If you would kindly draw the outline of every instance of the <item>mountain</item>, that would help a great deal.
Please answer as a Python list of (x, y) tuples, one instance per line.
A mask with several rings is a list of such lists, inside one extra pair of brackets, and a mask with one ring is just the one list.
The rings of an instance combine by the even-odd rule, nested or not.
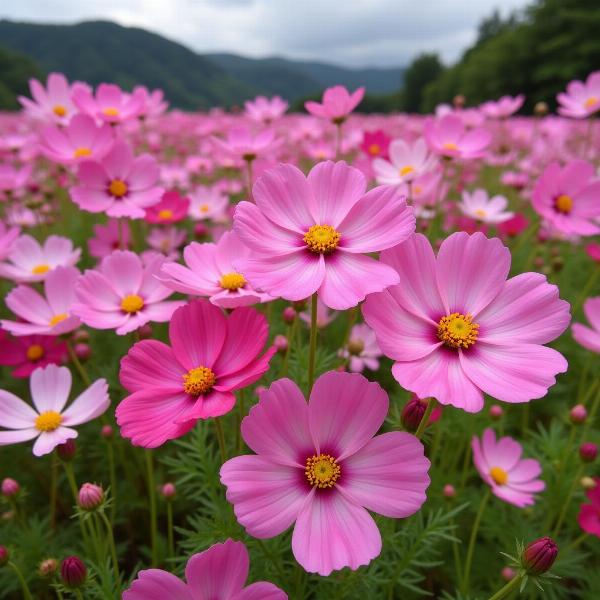
[[(308, 96), (318, 94), (326, 87), (340, 83), (352, 89), (364, 84), (370, 93), (388, 93), (401, 87), (403, 69), (349, 69), (325, 63), (293, 61), (281, 58), (251, 59), (231, 54), (198, 54), (182, 45), (140, 28), (122, 26), (106, 21), (92, 21), (71, 25), (56, 25), (24, 23), (0, 19), (0, 46), (31, 57), (45, 72), (58, 71), (64, 72), (70, 80), (82, 80), (95, 85), (104, 81), (116, 83), (127, 89), (141, 83), (151, 88), (161, 87), (172, 106), (187, 109), (237, 105), (259, 94), (271, 95), (278, 94), (292, 102)], [(5, 80), (4, 72), (0, 70), (0, 84)]]

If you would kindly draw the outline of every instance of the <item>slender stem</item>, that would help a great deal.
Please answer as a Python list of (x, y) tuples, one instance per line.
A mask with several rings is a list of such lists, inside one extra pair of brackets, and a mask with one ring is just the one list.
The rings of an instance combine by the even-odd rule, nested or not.
[(120, 593), (120, 587), (121, 577), (119, 569), (115, 543), (111, 523), (106, 516), (103, 511), (99, 511), (98, 513), (106, 528), (107, 532), (107, 536), (112, 558), (113, 566), (115, 573), (118, 586)]
[(438, 401), (434, 398), (430, 398), (427, 404), (427, 406), (417, 429), (414, 435), (419, 439), (421, 438), (427, 426), (429, 419), (434, 408)]
[(336, 132), (335, 155), (335, 159), (336, 161), (340, 159), (341, 150), (342, 134), (342, 124), (343, 123), (340, 122), (336, 123)]
[(167, 503), (167, 529), (168, 547), (169, 557), (174, 557), (174, 544), (173, 521), (173, 513), (172, 500), (168, 498)]
[(120, 251), (121, 250), (126, 250), (125, 243), (123, 229), (123, 219), (124, 218), (120, 217), (117, 219), (118, 241)]
[(553, 532), (552, 536), (555, 540), (560, 532), (560, 530), (566, 516), (572, 498), (583, 473), (583, 465), (581, 465), (577, 471), (569, 489), (567, 496), (564, 502)]
[(78, 600), (84, 600), (80, 590), (79, 589), (75, 589), (74, 591), (76, 596)]
[(21, 572), (17, 565), (11, 561), (9, 561), (8, 564), (12, 569), (15, 573), (20, 583), (24, 600), (33, 600), (32, 596), (29, 589), (28, 585)]
[(58, 467), (58, 460), (55, 453), (52, 453), (51, 460), (51, 473), (50, 506), (50, 521), (51, 529), (55, 530), (56, 522), (56, 515), (57, 493)]
[(347, 320), (346, 327), (342, 344), (342, 348), (346, 347), (349, 341), (351, 334), (352, 328), (356, 322), (358, 314), (359, 307), (357, 306), (350, 309), (347, 315)]
[(227, 456), (224, 433), (220, 419), (217, 417), (213, 419), (215, 426), (216, 432), (220, 453), (222, 462), (225, 463), (227, 460)]
[(575, 315), (581, 307), (584, 301), (587, 297), (597, 280), (600, 273), (600, 265), (597, 265), (593, 270), (587, 280), (583, 287), (576, 300), (573, 304), (571, 314)]
[(488, 487), (481, 501), (471, 532), (466, 558), (463, 579), (461, 587), (462, 593), (466, 595), (469, 589), (471, 568), (474, 549), (475, 547), (475, 543), (481, 520), (491, 494)]
[(114, 451), (111, 440), (107, 440), (107, 450), (109, 466), (109, 470), (111, 493), (112, 502), (110, 506), (110, 519), (111, 523), (114, 523), (116, 510), (117, 494), (117, 488), (116, 473)]
[(89, 387), (91, 385), (91, 381), (85, 369), (79, 360), (76, 354), (71, 341), (68, 337), (66, 343), (68, 353), (70, 360), (73, 364), (84, 384)]
[(253, 173), (252, 160), (246, 160), (246, 168), (247, 190), (248, 200), (253, 203), (253, 194), (252, 190), (253, 180)]
[(157, 562), (157, 515), (156, 496), (154, 479), (153, 456), (151, 450), (146, 450), (145, 455), (146, 461), (147, 481), (150, 504), (150, 528), (151, 538), (152, 560), (152, 566), (156, 566)]
[(488, 599), (491, 600), (500, 600), (504, 598), (510, 594), (519, 584), (522, 578), (518, 575), (514, 577), (499, 590)]
[(314, 382), (317, 339), (317, 294), (316, 292), (312, 295), (311, 302), (311, 325), (310, 332), (309, 353), (308, 376), (308, 393), (310, 394)]
[(298, 317), (296, 316), (292, 324), (288, 329), (288, 344), (281, 367), (280, 378), (287, 376), (289, 361), (290, 356), (292, 347), (294, 343), (298, 326)]
[[(455, 564), (455, 568), (456, 576), (457, 583), (460, 583), (462, 573), (462, 569), (461, 558), (459, 548), (459, 540), (454, 536), (452, 543), (453, 555)], [(450, 525), (454, 525), (456, 529), (456, 525), (454, 520), (452, 520)]]

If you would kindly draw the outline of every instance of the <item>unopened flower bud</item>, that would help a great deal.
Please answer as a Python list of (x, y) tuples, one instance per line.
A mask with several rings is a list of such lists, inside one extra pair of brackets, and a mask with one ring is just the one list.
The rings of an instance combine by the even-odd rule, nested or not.
[(417, 396), (413, 396), (406, 404), (403, 409), (401, 415), (401, 420), (402, 424), (406, 430), (413, 432), (417, 430), (420, 424), (427, 407), (427, 400), (420, 400)]
[(543, 537), (529, 544), (525, 549), (522, 556), (523, 565), (531, 575), (540, 575), (547, 572), (551, 568), (554, 563), (558, 553), (558, 547), (554, 541), (549, 537)]
[(466, 102), (466, 99), (464, 95), (460, 94), (454, 96), (453, 100), (453, 104), (455, 108), (463, 108)]
[(454, 498), (456, 495), (456, 491), (454, 486), (450, 484), (446, 484), (443, 489), (443, 494), (445, 498)]
[(260, 385), (255, 388), (255, 394), (259, 397), (267, 388), (264, 386)]
[(92, 353), (91, 347), (86, 343), (77, 343), (74, 347), (74, 351), (78, 359), (83, 362), (87, 361), (91, 357)]
[(535, 103), (534, 110), (534, 114), (537, 116), (544, 116), (549, 113), (549, 108), (547, 103), (542, 101)]
[(293, 302), (293, 308), (298, 312), (300, 312), (306, 309), (307, 305), (307, 301), (305, 300), (299, 300), (301, 301), (297, 301)]
[(150, 324), (147, 323), (138, 328), (138, 332), (140, 339), (140, 340), (153, 338), (152, 337), (153, 333)]
[(276, 335), (273, 341), (273, 344), (276, 349), (278, 353), (283, 353), (287, 350), (288, 346), (288, 341), (286, 337), (282, 335)]
[(580, 481), (580, 484), (584, 490), (590, 490), (595, 488), (596, 486), (596, 482), (593, 477), (588, 476), (584, 476)]
[(196, 223), (193, 230), (195, 238), (203, 238), (207, 236), (209, 232), (209, 231), (206, 225), (202, 223)]
[(63, 443), (56, 446), (56, 451), (59, 457), (62, 461), (67, 462), (71, 461), (74, 457), (76, 452), (76, 443), (72, 438)]
[(52, 558), (44, 559), (40, 564), (38, 568), (38, 574), (42, 577), (49, 577), (55, 574), (58, 568), (58, 563), (56, 559)]
[(503, 415), (503, 410), (501, 406), (497, 405), (492, 405), (489, 410), (489, 415), (492, 420), (496, 421), (500, 419)]
[(2, 545), (0, 545), (0, 567), (1, 567), (7, 564), (9, 560), (9, 553), (6, 547)]
[(170, 482), (168, 482), (163, 485), (161, 489), (161, 493), (164, 498), (168, 500), (171, 500), (176, 494), (176, 488), (174, 484)]
[(18, 482), (11, 478), (5, 478), (2, 482), (1, 487), (1, 491), (2, 495), (8, 498), (14, 498), (18, 494), (20, 490), (20, 486)]
[(114, 435), (114, 431), (112, 426), (108, 424), (106, 424), (102, 426), (101, 431), (101, 436), (105, 439), (112, 439)]
[(293, 323), (296, 317), (297, 313), (295, 309), (291, 306), (287, 306), (282, 312), (282, 317), (283, 321), (287, 324), (289, 324)]
[(64, 585), (69, 588), (77, 588), (82, 586), (86, 580), (87, 572), (87, 568), (81, 559), (76, 556), (69, 556), (62, 561), (61, 566), (61, 578)]
[(595, 443), (589, 442), (585, 442), (580, 445), (579, 451), (580, 457), (583, 462), (588, 463), (594, 462), (597, 457), (598, 453), (598, 447)]
[(585, 407), (581, 404), (577, 404), (571, 408), (569, 415), (571, 423), (576, 424), (581, 424), (585, 422), (587, 418), (587, 411)]
[(78, 499), (78, 504), (83, 510), (92, 511), (96, 509), (101, 505), (104, 498), (104, 492), (101, 486), (90, 483), (84, 483), (79, 490)]
[(506, 581), (511, 581), (516, 575), (516, 571), (512, 568), (507, 566), (502, 569), (501, 574), (502, 578)]
[(73, 339), (75, 343), (84, 343), (89, 341), (90, 337), (89, 332), (83, 329), (77, 329), (73, 334)]

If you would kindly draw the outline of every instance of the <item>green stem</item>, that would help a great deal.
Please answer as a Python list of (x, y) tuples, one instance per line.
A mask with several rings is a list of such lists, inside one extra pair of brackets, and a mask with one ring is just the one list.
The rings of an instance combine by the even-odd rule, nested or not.
[(278, 560), (269, 550), (264, 542), (260, 538), (255, 540), (261, 549), (261, 550), (270, 563), (274, 566), (276, 571), (282, 582), (286, 580), (285, 574), (282, 570)]
[(588, 278), (586, 283), (582, 289), (576, 300), (573, 304), (571, 314), (575, 315), (581, 307), (586, 298), (596, 282), (600, 273), (600, 265), (597, 265), (593, 270)]
[(173, 522), (173, 513), (172, 500), (168, 498), (167, 503), (167, 529), (168, 547), (169, 557), (174, 557), (174, 545)]
[(584, 468), (582, 464), (577, 471), (569, 489), (567, 496), (564, 502), (552, 535), (553, 538), (556, 539), (559, 533), (565, 518), (572, 498), (578, 485), (582, 475)]
[(84, 600), (80, 590), (79, 589), (75, 589), (74, 591), (76, 596), (78, 600)]
[(9, 561), (8, 564), (12, 569), (15, 573), (20, 583), (24, 600), (33, 600), (32, 596), (29, 589), (28, 585), (21, 572), (17, 565), (11, 561)]
[(340, 159), (341, 150), (342, 134), (342, 123), (336, 123), (336, 134), (335, 155), (335, 159), (336, 161)]
[(417, 429), (414, 435), (420, 440), (427, 426), (429, 419), (434, 408), (438, 401), (434, 398), (430, 398), (427, 404), (427, 406)]
[(50, 506), (50, 521), (51, 529), (54, 530), (56, 525), (56, 515), (57, 493), (58, 467), (58, 460), (56, 454), (52, 452), (51, 461), (51, 473)]
[(146, 463), (147, 479), (148, 491), (150, 503), (150, 524), (152, 559), (152, 566), (156, 566), (157, 562), (157, 516), (156, 495), (154, 479), (153, 456), (151, 450), (146, 450), (145, 455)]
[(117, 494), (117, 488), (116, 473), (114, 451), (111, 440), (107, 440), (107, 450), (109, 466), (109, 470), (111, 493), (112, 502), (110, 506), (110, 519), (111, 523), (114, 523), (116, 510)]
[(586, 532), (584, 532), (575, 540), (568, 546), (566, 547), (564, 551), (567, 552), (576, 548), (584, 541), (587, 539), (589, 534)]
[(225, 463), (227, 460), (227, 456), (224, 433), (221, 422), (219, 417), (217, 417), (212, 420), (214, 420), (216, 432), (222, 463)]
[(299, 318), (296, 315), (290, 327), (288, 327), (288, 344), (281, 367), (280, 378), (287, 376), (289, 360), (291, 352), (292, 346), (293, 346), (297, 331)]
[(521, 580), (521, 576), (517, 575), (506, 584), (499, 590), (488, 599), (491, 600), (500, 600), (504, 598), (510, 594), (519, 584)]
[(252, 184), (253, 180), (253, 175), (252, 160), (246, 160), (246, 171), (247, 185), (247, 189), (248, 201), (253, 202)]
[(119, 592), (120, 594), (121, 588), (120, 584), (121, 578), (118, 562), (115, 543), (111, 523), (106, 516), (103, 511), (99, 511), (99, 515), (105, 526), (107, 531), (107, 536), (112, 558), (113, 566), (115, 573)]
[(469, 589), (471, 568), (474, 549), (477, 536), (481, 520), (491, 494), (488, 487), (482, 499), (472, 528), (466, 557), (465, 566), (461, 590), (464, 595), (468, 594)]
[(73, 347), (72, 342), (68, 337), (66, 341), (67, 350), (70, 360), (73, 364), (84, 384), (88, 387), (91, 385), (91, 381), (84, 368), (77, 356)]
[(315, 370), (317, 339), (317, 294), (316, 292), (312, 295), (311, 302), (311, 325), (310, 332), (309, 353), (308, 376), (308, 394), (310, 394), (314, 382)]

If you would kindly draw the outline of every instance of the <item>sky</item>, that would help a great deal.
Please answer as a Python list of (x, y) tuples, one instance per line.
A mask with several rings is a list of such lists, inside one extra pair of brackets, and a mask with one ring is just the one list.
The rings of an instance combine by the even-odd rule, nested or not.
[(126, 26), (138, 26), (161, 34), (198, 52), (230, 52), (251, 57), (281, 56), (296, 59), (325, 61), (352, 67), (378, 66), (382, 67), (403, 66), (422, 51), (436, 51), (447, 64), (458, 59), (463, 51), (476, 40), (477, 24), (497, 7), (503, 15), (529, 4), (527, 0), (206, 0), (5, 0), (0, 3), (0, 18), (41, 23), (71, 23), (94, 19), (111, 20)]

